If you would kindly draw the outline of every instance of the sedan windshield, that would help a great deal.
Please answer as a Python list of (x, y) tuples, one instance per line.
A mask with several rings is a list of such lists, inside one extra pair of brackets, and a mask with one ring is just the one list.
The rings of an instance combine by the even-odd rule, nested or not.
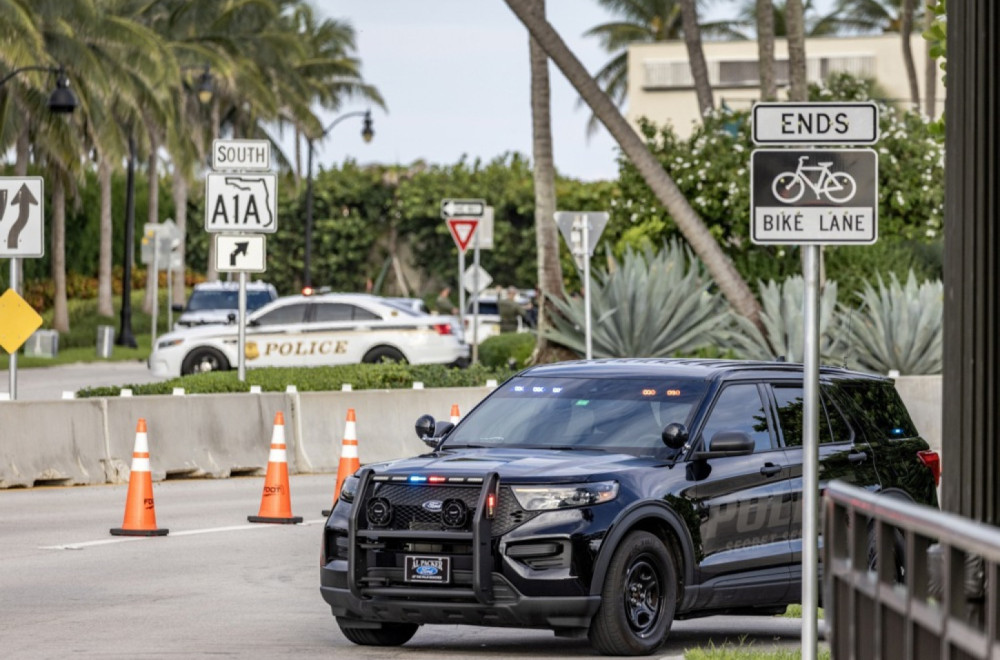
[(704, 382), (696, 380), (573, 378), (550, 378), (527, 377), (510, 380), (474, 410), (446, 439), (443, 449), (463, 446), (486, 447), (539, 447), (565, 449), (601, 449), (645, 455), (665, 452), (661, 434), (665, 425), (676, 422), (689, 426), (691, 417), (707, 388)]

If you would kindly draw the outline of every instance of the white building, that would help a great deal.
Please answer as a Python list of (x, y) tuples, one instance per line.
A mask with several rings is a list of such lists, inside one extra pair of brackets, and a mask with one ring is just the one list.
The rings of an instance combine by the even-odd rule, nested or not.
[[(681, 137), (689, 135), (692, 127), (700, 119), (686, 47), (683, 41), (631, 44), (628, 51), (628, 110), (625, 117), (636, 127), (639, 117), (645, 117), (660, 126), (670, 123)], [(860, 77), (874, 78), (889, 95), (889, 99), (905, 107), (910, 101), (909, 85), (902, 54), (901, 38), (897, 33), (876, 36), (808, 38), (806, 44), (808, 82), (818, 82), (831, 73), (845, 71)], [(760, 95), (757, 41), (704, 41), (703, 48), (717, 108), (724, 102), (732, 109), (748, 109)], [(787, 43), (783, 38), (775, 41), (776, 74), (780, 99), (786, 98), (788, 77)], [(911, 41), (923, 109), (926, 42), (920, 35), (913, 35)], [(936, 91), (936, 116), (943, 111), (945, 94), (940, 71)]]

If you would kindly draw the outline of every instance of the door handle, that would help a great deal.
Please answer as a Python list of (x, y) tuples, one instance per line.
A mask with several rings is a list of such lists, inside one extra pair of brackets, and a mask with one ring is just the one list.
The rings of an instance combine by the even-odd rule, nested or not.
[(781, 472), (783, 466), (774, 465), (768, 462), (765, 466), (760, 469), (760, 473), (764, 476), (769, 477), (773, 476)]
[(859, 452), (855, 452), (849, 453), (847, 457), (850, 462), (856, 464), (864, 462), (867, 458), (867, 453), (863, 451)]

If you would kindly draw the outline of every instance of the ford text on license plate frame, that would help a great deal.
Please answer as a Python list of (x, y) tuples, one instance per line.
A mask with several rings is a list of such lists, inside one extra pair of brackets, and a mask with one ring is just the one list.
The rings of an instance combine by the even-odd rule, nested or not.
[(451, 557), (406, 555), (405, 560), (404, 574), (406, 582), (412, 582), (436, 584), (449, 584), (451, 580)]

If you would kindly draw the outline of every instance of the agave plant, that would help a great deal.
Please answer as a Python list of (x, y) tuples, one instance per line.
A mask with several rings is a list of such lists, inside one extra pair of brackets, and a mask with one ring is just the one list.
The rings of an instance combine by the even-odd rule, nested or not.
[[(675, 240), (656, 253), (648, 247), (641, 252), (628, 248), (620, 263), (608, 254), (608, 271), (594, 272), (591, 292), (592, 314), (592, 352), (595, 357), (663, 357), (692, 353), (702, 347), (727, 341), (731, 324), (728, 306), (720, 294), (709, 291), (711, 282), (703, 266), (688, 249)], [(558, 312), (543, 333), (549, 340), (581, 354), (585, 353), (585, 311), (582, 297), (566, 297), (562, 299), (551, 297)]]
[[(738, 356), (742, 358), (768, 360), (781, 358), (793, 362), (800, 362), (804, 355), (804, 279), (800, 276), (791, 276), (778, 285), (773, 280), (759, 285), (762, 305), (761, 320), (766, 332), (762, 334), (755, 325), (742, 316), (736, 316), (736, 330), (732, 342)], [(836, 325), (837, 283), (832, 281), (827, 281), (820, 296), (819, 313), (820, 356), (829, 359), (834, 358), (837, 351), (835, 339), (829, 330)]]
[(879, 373), (887, 373), (894, 370), (904, 375), (935, 374), (942, 371), (943, 313), (943, 284), (940, 280), (928, 281), (918, 285), (912, 269), (903, 286), (892, 272), (888, 286), (878, 277), (877, 290), (868, 282), (858, 294), (862, 301), (861, 308), (848, 315), (842, 314), (838, 334), (840, 339), (847, 347), (847, 360), (852, 367)]

